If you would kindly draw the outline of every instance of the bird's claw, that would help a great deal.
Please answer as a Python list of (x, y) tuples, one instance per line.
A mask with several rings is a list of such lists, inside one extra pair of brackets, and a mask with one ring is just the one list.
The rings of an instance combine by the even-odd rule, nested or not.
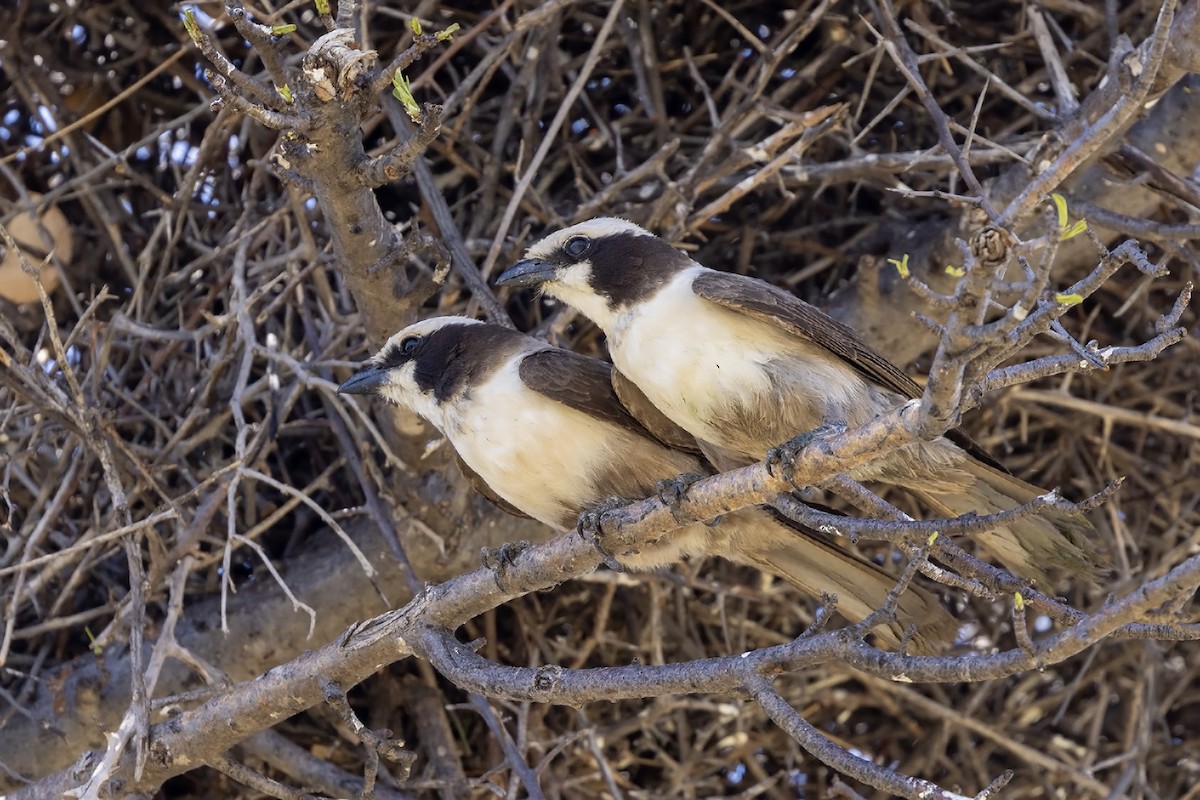
[(532, 542), (526, 541), (505, 543), (498, 548), (485, 547), (481, 548), (481, 565), (492, 571), (497, 587), (502, 591), (508, 591), (507, 570), (516, 563), (516, 559), (526, 550), (532, 546)]
[(679, 506), (686, 497), (688, 488), (693, 484), (704, 478), (703, 474), (690, 472), (681, 474), (673, 478), (660, 480), (656, 485), (656, 492), (659, 499), (668, 509), (677, 523), (685, 524), (686, 520), (682, 519), (679, 513)]
[(581, 513), (577, 522), (576, 531), (579, 536), (592, 544), (601, 555), (605, 566), (620, 572), (623, 568), (605, 542), (605, 536), (601, 522), (603, 515), (610, 511), (628, 504), (629, 500), (619, 497), (613, 497), (602, 502), (596, 506)]
[(844, 423), (834, 423), (817, 428), (801, 434), (782, 444), (767, 451), (765, 460), (768, 472), (773, 477), (781, 477), (794, 485), (794, 463), (797, 456), (814, 442), (822, 438), (839, 434), (845, 431), (846, 427)]

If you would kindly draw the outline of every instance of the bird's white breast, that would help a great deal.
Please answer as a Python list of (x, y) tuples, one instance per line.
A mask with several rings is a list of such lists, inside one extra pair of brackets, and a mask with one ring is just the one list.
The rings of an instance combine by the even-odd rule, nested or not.
[[(698, 265), (680, 273), (651, 298), (633, 306), (618, 318), (609, 331), (609, 349), (614, 364), (641, 389), (660, 410), (699, 439), (718, 444), (727, 443), (740, 451), (746, 448), (728, 441), (728, 423), (748, 407), (762, 409), (765, 424), (784, 405), (803, 404), (815, 410), (808, 424), (771, 442), (775, 444), (821, 424), (826, 411), (846, 403), (859, 385), (850, 371), (821, 359), (811, 359), (812, 344), (779, 327), (703, 299), (693, 292), (692, 281), (707, 268)], [(768, 440), (780, 435), (771, 431), (763, 437)]]
[(527, 388), (519, 376), (519, 354), (444, 410), (441, 429), (465, 462), (499, 495), (525, 513), (553, 527), (561, 528), (564, 516), (572, 519), (577, 515), (580, 496), (588, 498), (597, 469), (608, 463), (617, 463), (625, 432), (620, 428), (568, 407)]

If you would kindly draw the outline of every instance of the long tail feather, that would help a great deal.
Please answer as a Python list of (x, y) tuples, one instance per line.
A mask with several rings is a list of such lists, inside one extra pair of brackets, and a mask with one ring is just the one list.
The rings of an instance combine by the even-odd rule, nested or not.
[[(1095, 530), (1085, 518), (1051, 510), (1021, 519), (977, 536), (979, 544), (1013, 573), (1047, 582), (1047, 567), (1056, 567), (1093, 580), (1102, 576), (1106, 568), (1105, 557), (1096, 543)], [(955, 493), (936, 493), (912, 487), (935, 512), (945, 517), (956, 517), (967, 513), (988, 514), (1015, 508), (1045, 493), (1046, 491), (974, 459), (965, 459), (959, 467), (974, 479), (973, 484)]]
[[(765, 509), (747, 509), (725, 517), (717, 528), (734, 540), (720, 554), (732, 560), (747, 563), (785, 580), (811, 596), (820, 597), (822, 592), (837, 594), (837, 611), (852, 622), (858, 622), (883, 606), (888, 594), (896, 584), (896, 576), (811, 532), (800, 532)], [(943, 650), (954, 642), (958, 624), (932, 593), (913, 585), (900, 597), (895, 623), (874, 630), (882, 643), (896, 647), (908, 626), (915, 624), (918, 632), (909, 644), (913, 653), (930, 653)]]

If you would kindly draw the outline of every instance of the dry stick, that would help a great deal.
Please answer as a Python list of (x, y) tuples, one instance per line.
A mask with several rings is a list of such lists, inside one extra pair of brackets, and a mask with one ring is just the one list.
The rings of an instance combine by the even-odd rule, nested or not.
[(147, 757), (148, 709), (142, 646), (145, 622), (144, 569), (141, 556), (140, 539), (133, 528), (129, 501), (118, 473), (106, 430), (96, 417), (88, 413), (89, 407), (60, 336), (54, 310), (40, 277), (40, 271), (31, 266), (6, 229), (0, 228), (0, 234), (9, 248), (17, 252), (22, 269), (34, 282), (40, 298), (46, 326), (58, 366), (70, 389), (74, 408), (63, 402), (60, 409), (77, 425), (86, 446), (95, 453), (101, 464), (103, 477), (113, 509), (124, 527), (131, 529), (123, 541), (130, 573), (130, 589), (127, 600), (127, 608), (132, 617), (129, 621), (131, 677), (131, 699), (130, 710), (119, 732), (109, 737), (106, 757), (92, 772), (88, 782), (75, 793), (87, 800), (97, 798), (102, 782), (108, 778), (108, 757), (115, 763), (129, 739), (133, 737), (136, 754), (135, 774), (140, 778)]
[[(226, 7), (236, 29), (250, 44), (252, 49), (262, 60), (277, 91), (272, 94), (259, 84), (260, 90), (267, 93), (272, 106), (278, 108), (282, 106), (282, 96), (278, 94), (278, 88), (286, 85), (287, 77), (283, 61), (279, 51), (279, 42), (283, 39), (274, 35), (271, 28), (263, 24), (252, 21), (246, 13), (241, 0), (227, 0)], [(258, 84), (257, 80), (250, 78), (253, 83)]]
[(899, 27), (891, 0), (871, 0), (871, 5), (885, 32), (884, 47), (917, 95), (933, 123), (940, 143), (945, 152), (951, 156), (960, 174), (970, 191), (979, 198), (981, 207), (993, 221), (998, 218), (997, 212), (991, 205), (982, 187), (953, 137), (947, 117), (921, 76), (916, 56)]
[[(243, 741), (238, 749), (243, 759), (251, 761), (260, 760), (288, 776), (290, 780), (302, 786), (311, 787), (333, 797), (354, 796), (362, 787), (363, 781), (362, 777), (343, 770), (326, 759), (317, 757), (307, 748), (299, 746), (283, 735), (273, 730), (265, 730)], [(377, 800), (418, 800), (417, 795), (385, 787), (375, 786)]]
[(119, 602), (109, 602), (74, 614), (56, 615), (51, 619), (19, 628), (13, 634), (12, 639), (16, 641), (29, 640), (45, 634), (68, 629), (77, 629), (95, 619), (102, 618), (110, 618), (120, 607)]
[(138, 521), (88, 539), (79, 541), (61, 550), (26, 560), (14, 565), (0, 569), (0, 577), (20, 572), (28, 568), (54, 562), (63, 558), (89, 549), (100, 544), (104, 544), (135, 532), (143, 528), (178, 518), (178, 512), (174, 509), (165, 509)]
[(912, 19), (906, 19), (904, 23), (906, 27), (942, 50), (945, 56), (952, 56), (969, 69), (984, 77), (989, 85), (993, 86), (1009, 100), (1037, 118), (1050, 122), (1055, 122), (1059, 118), (1043, 104), (1033, 103), (1027, 95), (1013, 88), (993, 71), (988, 69), (969, 56), (971, 48), (956, 47)]
[(1002, 734), (993, 722), (981, 722), (969, 713), (964, 713), (944, 703), (933, 700), (907, 687), (872, 676), (861, 676), (861, 680), (868, 685), (887, 691), (918, 711), (934, 718), (966, 729), (973, 735), (989, 740), (1041, 770), (1051, 773), (1066, 773), (1079, 788), (1099, 797), (1109, 796), (1110, 788), (1094, 778), (1069, 764), (1054, 758), (1043, 751), (1022, 743)]
[(826, 118), (813, 127), (806, 129), (800, 138), (775, 157), (767, 164), (740, 181), (723, 194), (692, 215), (685, 223), (686, 230), (694, 231), (707, 220), (726, 211), (736, 202), (776, 174), (786, 165), (800, 160), (801, 154), (827, 131), (840, 120), (842, 107), (830, 107)]
[[(153, 692), (170, 646), (174, 641), (174, 629), (181, 613), (186, 580), (194, 561), (190, 556), (183, 559), (170, 580), (170, 599), (167, 618), (140, 683), (134, 678), (135, 690), (126, 714), (115, 733), (108, 736), (109, 745), (104, 757), (93, 771), (90, 780), (79, 792), (71, 795), (83, 798), (99, 798), (103, 784), (121, 756), (124, 741), (132, 735), (138, 748), (134, 772), (135, 780), (140, 778), (145, 765), (147, 748), (143, 744), (148, 732), (148, 695)], [(136, 552), (136, 560), (131, 556), (131, 580), (145, 581), (144, 571), (141, 566), (140, 552)], [(134, 634), (131, 627), (130, 647), (142, 648), (141, 636)], [(133, 597), (130, 604), (135, 610), (135, 622), (138, 622), (136, 610), (139, 598)], [(139, 547), (138, 543), (127, 536), (126, 547)]]
[(209, 760), (209, 765), (234, 781), (269, 797), (279, 798), (279, 800), (320, 800), (313, 795), (298, 790), (294, 790), (224, 755), (219, 755)]
[(609, 762), (602, 750), (596, 736), (594, 726), (583, 710), (576, 710), (576, 716), (581, 728), (585, 745), (595, 761), (598, 769), (611, 797), (615, 800), (624, 800), (624, 795), (618, 785)]
[(230, 105), (237, 111), (250, 117), (269, 129), (278, 131), (291, 130), (306, 132), (312, 129), (314, 120), (310, 117), (276, 111), (257, 104), (235, 91), (224, 76), (212, 70), (206, 69), (204, 75), (218, 95), (221, 103), (213, 102), (218, 109), (223, 102)]
[(1102, 419), (1141, 428), (1155, 429), (1179, 436), (1200, 440), (1200, 425), (1192, 424), (1185, 421), (1165, 418), (1151, 413), (1133, 411), (1074, 397), (1065, 393), (1019, 387), (1007, 396), (1013, 400), (1032, 402), (1086, 413)]
[(389, 64), (384, 67), (374, 79), (367, 90), (369, 96), (378, 96), (384, 93), (392, 84), (393, 75), (407, 68), (417, 61), (428, 51), (437, 46), (441, 41), (436, 34), (422, 34), (414, 37), (413, 43), (405, 50), (396, 56)]
[(520, 15), (512, 26), (512, 31), (499, 43), (488, 48), (479, 62), (446, 99), (443, 107), (448, 111), (456, 110), (476, 87), (485, 86), (499, 69), (501, 60), (506, 57), (513, 41), (523, 32), (541, 24), (547, 19), (568, 7), (576, 4), (580, 0), (547, 0)]
[(477, 23), (464, 32), (454, 35), (438, 57), (416, 78), (410, 82), (410, 88), (415, 90), (432, 83), (439, 70), (464, 47), (471, 42), (486, 30), (509, 9), (515, 0), (503, 0), (499, 5), (490, 11)]
[[(638, 0), (637, 11), (640, 19), (636, 24), (630, 19), (626, 19), (621, 31), (625, 41), (635, 80), (636, 94), (646, 113), (647, 121), (652, 125), (659, 145), (665, 143), (670, 135), (667, 106), (662, 77), (663, 68), (658, 59), (658, 45), (653, 34), (657, 24), (652, 18), (649, 0)], [(615, 163), (619, 170), (624, 166), (620, 159)]]
[[(712, 129), (717, 129), (720, 125), (720, 113), (696, 64), (690, 49), (686, 45), (683, 49), (683, 53), (689, 74), (702, 94), (705, 107), (709, 115), (709, 122)], [(712, 0), (705, 0), (706, 3)]]
[[(896, 93), (872, 119), (858, 131), (851, 141), (853, 145), (858, 145), (860, 141), (868, 136), (879, 123), (890, 115), (894, 109), (906, 99), (912, 91), (911, 86), (903, 86)], [(932, 148), (922, 154), (919, 160), (924, 160), (928, 155), (932, 155), (931, 151), (936, 148)], [(956, 163), (951, 154), (946, 154), (947, 158)], [(864, 104), (866, 99), (864, 95)]]
[(1133, 217), (1106, 209), (1086, 201), (1072, 198), (1070, 204), (1072, 211), (1092, 224), (1149, 240), (1188, 242), (1200, 238), (1200, 224), (1190, 223), (1169, 223)]
[(336, 681), (322, 677), (319, 682), (326, 703), (331, 706), (342, 722), (365, 747), (364, 784), (361, 794), (365, 797), (372, 797), (381, 757), (401, 766), (403, 774), (400, 778), (405, 781), (417, 756), (404, 748), (404, 742), (392, 738), (391, 730), (376, 731), (369, 728), (358, 716), (350, 705), (345, 692)]
[(762, 56), (769, 56), (770, 52), (766, 45), (753, 33), (748, 29), (729, 11), (711, 0), (702, 0), (705, 6), (722, 18), (729, 25), (752, 47)]
[[(698, 662), (659, 668), (634, 667), (572, 671), (551, 667), (538, 669), (498, 667), (475, 656), (448, 632), (428, 629), (420, 637), (420, 650), (460, 686), (483, 685), (514, 698), (575, 704), (600, 696), (613, 700), (635, 690), (672, 691), (663, 684), (671, 683), (676, 691), (728, 691), (727, 681), (739, 681), (753, 692), (775, 720), (822, 760), (875, 786), (909, 797), (958, 797), (949, 793), (929, 794), (938, 788), (926, 782), (901, 776), (858, 759), (843, 761), (850, 753), (828, 749), (828, 743), (773, 691), (761, 676), (813, 662), (803, 656), (806, 645), (809, 657), (821, 658), (816, 652), (828, 643), (843, 661), (873, 674), (904, 675), (903, 680), (979, 680), (1003, 662), (1018, 670), (1047, 663), (1047, 653), (1055, 653), (1051, 661), (1095, 642), (1122, 619), (1132, 619), (1157, 607), (1163, 596), (1191, 592), (1200, 581), (1200, 557), (1194, 557), (1173, 570), (1166, 580), (1156, 581), (1058, 635), (1027, 649), (985, 656), (909, 658), (880, 652), (837, 633), (738, 656), (706, 660), (705, 669), (697, 670)], [(995, 782), (979, 797), (988, 796), (1006, 781), (1010, 774)], [(889, 662), (902, 672), (878, 671)], [(869, 653), (868, 660), (854, 658)], [(482, 673), (475, 680), (469, 673)]]
[(554, 144), (558, 133), (589, 78), (599, 61), (600, 56), (624, 5), (624, 0), (615, 0), (577, 77), (568, 91), (546, 131), (543, 139), (518, 183), (502, 216), (496, 234), (481, 269), (481, 274), (485, 279), (491, 274), (522, 199), (532, 183), (537, 171)]
[(1057, 97), (1060, 117), (1069, 117), (1077, 112), (1079, 107), (1070, 81), (1061, 60), (1042, 11), (1038, 6), (1026, 6), (1026, 12), (1032, 32), (1050, 76), (1051, 84)]
[(745, 687), (776, 725), (789, 734), (807, 752), (828, 766), (843, 774), (852, 776), (875, 788), (886, 791), (890, 794), (914, 800), (971, 800), (966, 797), (943, 789), (935, 784), (921, 779), (904, 776), (837, 745), (808, 722), (773, 687), (768, 679), (756, 673), (751, 673), (745, 676)]
[(505, 727), (500, 723), (487, 699), (477, 693), (472, 693), (469, 698), (470, 704), (481, 716), (494, 737), (499, 743), (505, 755), (505, 759), (512, 769), (514, 774), (524, 784), (529, 800), (545, 800), (536, 772), (526, 763), (522, 754)]
[[(1110, 81), (1122, 80), (1130, 74), (1134, 76), (1133, 84), (1128, 91), (1120, 92), (1110, 106), (1090, 125), (1078, 114), (1081, 128), (1065, 142), (1064, 148), (1046, 168), (1041, 170), (1007, 206), (999, 217), (992, 217), (999, 224), (1013, 224), (1024, 218), (1037, 203), (1101, 150), (1109, 146), (1113, 138), (1123, 132), (1136, 116), (1143, 111), (1143, 105), (1150, 93), (1170, 39), (1171, 27), (1177, 0), (1165, 0), (1160, 10), (1154, 30), (1148, 40), (1125, 56), (1120, 64), (1115, 65), (1117, 74), (1108, 75)], [(1139, 61), (1136, 67), (1128, 62), (1131, 57)]]
[[(557, 703), (577, 707), (588, 702), (700, 692), (730, 693), (738, 688), (747, 668), (764, 675), (800, 670), (833, 660), (882, 678), (907, 682), (961, 683), (1003, 678), (1062, 661), (1127, 627), (1181, 594), (1190, 595), (1200, 583), (1200, 556), (1193, 556), (1152, 582), (1035, 644), (1031, 652), (1018, 648), (996, 653), (972, 653), (948, 656), (910, 656), (880, 650), (860, 640), (872, 623), (864, 622), (845, 629), (802, 637), (787, 643), (733, 656), (713, 657), (666, 665), (638, 665), (573, 670), (554, 665), (536, 668), (501, 666), (473, 653), (473, 645), (460, 643), (447, 627), (438, 627), (439, 608), (434, 605), (393, 613), (391, 621), (379, 618), (350, 637), (363, 638), (369, 647), (394, 640), (376, 634), (385, 629), (401, 639), (403, 649), (412, 648), (460, 688), (510, 700)], [(1176, 640), (1200, 640), (1200, 625), (1173, 626)], [(447, 624), (458, 624), (457, 614)]]
[[(889, 539), (910, 559), (914, 557), (913, 538), (926, 543), (933, 541), (935, 554), (942, 550), (940, 543), (944, 537), (954, 535), (958, 524), (978, 522), (978, 518), (971, 520), (958, 519), (943, 521), (949, 524), (925, 527), (929, 520), (917, 521), (881, 498), (866, 487), (844, 475), (838, 475), (826, 482), (826, 488), (847, 500), (858, 508), (880, 519), (869, 520), (881, 529), (890, 531)], [(923, 558), (919, 564), (919, 570), (930, 579), (992, 602), (996, 598), (980, 579), (971, 576), (979, 573), (975, 570), (958, 568), (962, 575), (945, 570)], [(771, 505), (790, 518), (805, 524), (813, 524), (807, 520), (814, 515), (828, 516), (805, 507), (790, 496), (783, 496)], [(817, 524), (817, 530), (836, 530), (837, 520)], [(1032, 515), (1034, 505), (1040, 505), (1046, 498), (1037, 498), (1027, 506)], [(852, 535), (861, 536), (863, 529), (855, 525), (851, 530)], [(979, 530), (988, 529), (993, 525), (984, 525)], [(904, 525), (897, 526), (894, 521), (901, 521)]]
[[(145, 625), (145, 574), (141, 551), (141, 538), (135, 533), (131, 533), (123, 539), (129, 571), (130, 588), (127, 609), (131, 617), (128, 621), (130, 636), (131, 694), (129, 711), (117, 734), (109, 737), (108, 754), (118, 758), (127, 738), (132, 737), (136, 756), (135, 779), (140, 779), (148, 757), (148, 738), (149, 726), (147, 677), (144, 665), (143, 640)], [(128, 527), (131, 523), (131, 516), (128, 503), (107, 442), (99, 432), (96, 443), (105, 481), (118, 514)], [(85, 800), (97, 799), (109, 771), (98, 766), (81, 796)]]
[[(53, 496), (42, 510), (39, 521), (26, 537), (23, 552), (18, 563), (0, 570), (0, 577), (15, 573), (16, 578), (12, 585), (11, 592), (5, 613), (3, 637), (0, 641), (0, 666), (6, 665), (25, 593), (25, 577), (28, 571), (42, 563), (57, 560), (62, 554), (53, 552), (37, 558), (30, 557), (50, 533), (54, 522), (72, 497), (76, 496), (76, 474), (84, 459), (72, 459)], [(130, 532), (124, 527), (107, 535), (111, 538), (118, 538)], [(113, 536), (119, 532), (120, 536)]]
[(109, 101), (73, 122), (57, 129), (39, 140), (37, 144), (28, 146), (0, 159), (0, 164), (6, 164), (41, 150), (76, 130), (89, 124), (100, 118), (109, 111), (132, 96), (161, 73), (184, 56), (194, 52), (192, 48), (186, 45), (168, 57), (158, 66), (132, 84), (128, 88), (112, 97)]
[[(417, 157), (412, 164), (412, 171), (416, 178), (423, 202), (433, 217), (439, 233), (449, 249), (453, 266), (468, 288), (472, 295), (482, 306), (489, 322), (507, 327), (513, 327), (512, 321), (476, 266), (464, 241), (455, 219), (425, 158)], [(411, 136), (412, 126), (395, 105), (388, 103), (385, 108), (388, 118), (401, 136)]]
[[(385, 510), (373, 485), (367, 480), (359, 448), (347, 425), (344, 404), (337, 403), (331, 398), (335, 387), (331, 381), (320, 393), (321, 402), (340, 445), (343, 455), (362, 488), (367, 508), (401, 566), (410, 591), (414, 594), (419, 591), (422, 585), (400, 540), (395, 520)], [(320, 353), (321, 343), (310, 309), (302, 307), (299, 313), (309, 346), (314, 355)], [(298, 378), (308, 384), (312, 373), (290, 356), (280, 354), (287, 358)], [(329, 381), (332, 376), (331, 370), (325, 366), (317, 366), (317, 375), (324, 381)], [(294, 500), (308, 497), (309, 491), (319, 483), (315, 481)], [(333, 470), (328, 468), (317, 481), (323, 482)]]
[(1149, 175), (1149, 185), (1160, 192), (1172, 196), (1186, 206), (1200, 207), (1200, 185), (1191, 180), (1183, 178), (1175, 172), (1159, 163), (1156, 159), (1132, 144), (1126, 143), (1121, 146), (1111, 158), (1135, 170), (1140, 170)]
[[(359, 185), (373, 189), (401, 179), (411, 173), (419, 158), (436, 139), (441, 129), (444, 110), (439, 106), (425, 102), (422, 107), (419, 125), (414, 129), (411, 125), (403, 126), (405, 136), (385, 153), (376, 157), (371, 157), (356, 166), (354, 172)], [(397, 103), (385, 102), (390, 114), (398, 112)], [(398, 256), (387, 256), (388, 261), (399, 261)]]
[(464, 771), (455, 732), (446, 713), (444, 694), (438, 685), (436, 674), (428, 662), (422, 660), (416, 665), (422, 677), (407, 676), (402, 685), (411, 720), (417, 729), (418, 737), (435, 779), (444, 785), (440, 793), (445, 800), (454, 800), (467, 794), (468, 780)]
[(589, 219), (613, 205), (616, 197), (627, 189), (662, 174), (668, 161), (676, 154), (680, 146), (680, 139), (672, 139), (639, 165), (605, 186), (598, 192), (579, 206), (574, 215), (574, 219), (581, 220)]
[(244, 475), (272, 486), (282, 493), (294, 496), (312, 510), (343, 541), (354, 556), (366, 576), (374, 582), (378, 573), (362, 551), (340, 524), (323, 508), (304, 493), (258, 470), (243, 467), (240, 472)]

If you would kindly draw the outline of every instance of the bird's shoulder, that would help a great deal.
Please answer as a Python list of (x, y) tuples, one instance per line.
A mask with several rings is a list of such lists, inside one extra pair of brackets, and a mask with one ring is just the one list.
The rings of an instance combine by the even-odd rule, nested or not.
[(806, 339), (837, 356), (869, 380), (908, 398), (920, 397), (920, 387), (902, 370), (861, 339), (853, 329), (826, 314), (816, 307), (765, 281), (741, 275), (706, 269), (697, 273), (692, 283), (692, 290), (699, 297), (727, 308), (779, 327), (791, 334)]
[(644, 435), (639, 424), (622, 404), (612, 385), (610, 365), (605, 362), (567, 350), (551, 347), (547, 347), (526, 354), (519, 365), (519, 375), (525, 386), (540, 395), (563, 405), (607, 422)]

